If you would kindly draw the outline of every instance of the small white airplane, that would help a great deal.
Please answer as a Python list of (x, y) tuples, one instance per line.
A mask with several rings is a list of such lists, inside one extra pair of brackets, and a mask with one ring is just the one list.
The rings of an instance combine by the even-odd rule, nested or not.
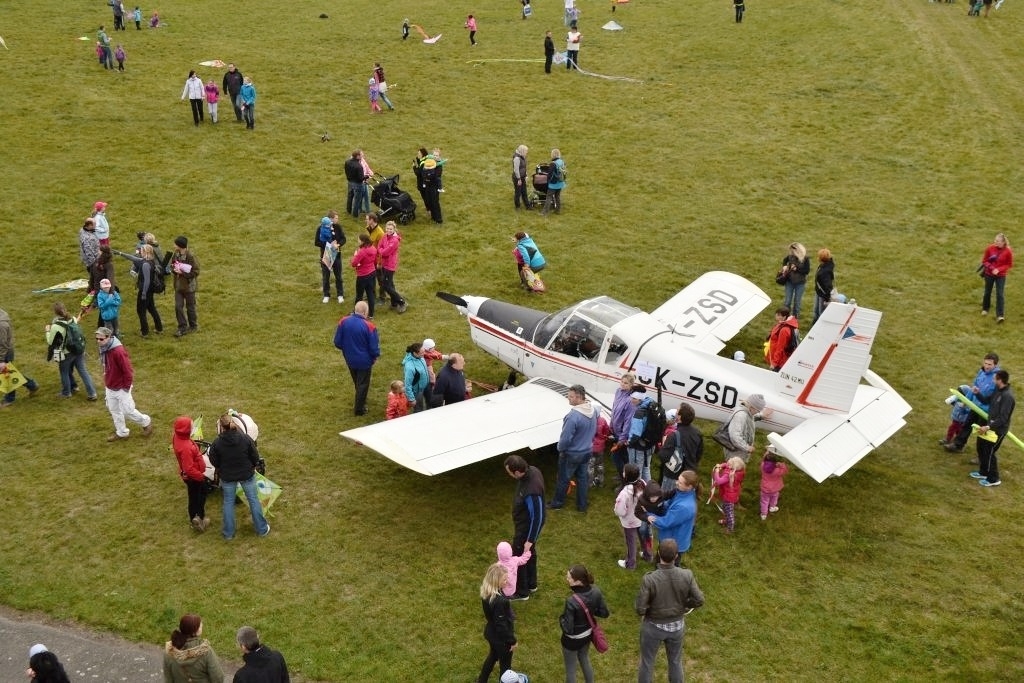
[(735, 334), (771, 302), (759, 287), (736, 274), (709, 271), (649, 314), (605, 296), (589, 299), (552, 314), (484, 297), (437, 293), (468, 318), (472, 342), (531, 380), (513, 389), (340, 433), (414, 471), (430, 476), (523, 448), (537, 449), (557, 442), (567, 405), (565, 398), (569, 384), (583, 384), (591, 398), (609, 410), (621, 376), (631, 370), (667, 410), (688, 401), (702, 419), (724, 422), (750, 393), (764, 394), (770, 411), (757, 424), (777, 451), (817, 481), (842, 474), (906, 424), (903, 418), (912, 408), (870, 368), (871, 351), (882, 313), (850, 304), (830, 303), (779, 373), (716, 355)]

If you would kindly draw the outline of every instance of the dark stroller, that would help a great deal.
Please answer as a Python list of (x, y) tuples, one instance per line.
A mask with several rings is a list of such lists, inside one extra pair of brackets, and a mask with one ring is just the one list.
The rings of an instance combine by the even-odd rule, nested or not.
[(377, 174), (371, 181), (371, 202), (379, 208), (378, 217), (383, 220), (394, 220), (403, 226), (415, 220), (416, 205), (409, 194), (398, 187), (399, 175), (388, 177)]
[(530, 198), (533, 205), (542, 205), (545, 201), (548, 188), (548, 174), (550, 166), (547, 162), (543, 164), (538, 164), (532, 177), (533, 194)]

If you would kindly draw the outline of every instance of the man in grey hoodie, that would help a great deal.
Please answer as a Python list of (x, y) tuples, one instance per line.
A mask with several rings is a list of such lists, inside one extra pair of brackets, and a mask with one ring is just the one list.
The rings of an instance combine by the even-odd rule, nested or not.
[(581, 385), (574, 385), (569, 388), (567, 396), (571, 408), (563, 419), (563, 425), (557, 447), (559, 452), (556, 491), (554, 497), (548, 507), (552, 509), (558, 509), (564, 506), (570, 479), (575, 479), (577, 508), (581, 512), (586, 512), (588, 505), (588, 495), (589, 483), (588, 464), (591, 454), (592, 444), (597, 428), (600, 408), (587, 400), (586, 391)]

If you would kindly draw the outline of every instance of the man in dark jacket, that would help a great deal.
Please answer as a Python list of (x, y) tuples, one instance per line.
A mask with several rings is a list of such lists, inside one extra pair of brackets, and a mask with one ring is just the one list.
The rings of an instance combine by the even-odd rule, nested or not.
[(236, 640), (243, 654), (244, 665), (235, 674), (233, 679), (234, 683), (291, 683), (285, 660), (280, 652), (270, 649), (261, 643), (257, 631), (249, 626), (242, 626), (237, 633)]
[(460, 402), (466, 399), (467, 385), (464, 371), (465, 361), (463, 355), (453, 352), (449, 357), (446, 364), (437, 375), (431, 398), (431, 406), (435, 407)]
[(233, 107), (237, 122), (242, 122), (242, 115), (241, 102), (239, 98), (241, 88), (243, 84), (243, 76), (241, 72), (237, 70), (234, 64), (229, 64), (228, 69), (223, 78), (222, 85), (222, 91), (229, 96)]
[(334, 346), (341, 350), (351, 374), (355, 387), (354, 414), (359, 417), (366, 414), (366, 402), (374, 364), (380, 355), (380, 348), (378, 331), (373, 322), (367, 319), (369, 310), (367, 302), (361, 300), (355, 304), (353, 314), (342, 318), (337, 327), (334, 339)]
[(177, 330), (174, 337), (180, 337), (198, 330), (196, 307), (196, 294), (200, 269), (199, 261), (188, 247), (188, 238), (180, 234), (174, 241), (175, 247), (170, 264), (173, 274)]
[(695, 411), (689, 403), (682, 403), (677, 412), (677, 427), (666, 439), (659, 452), (659, 458), (662, 463), (662, 473), (661, 488), (666, 491), (674, 490), (676, 480), (681, 472), (685, 470), (697, 471), (703, 454), (703, 435), (693, 424), (695, 417)]
[(227, 541), (235, 537), (235, 501), (237, 489), (240, 485), (245, 495), (257, 535), (263, 538), (270, 533), (270, 526), (264, 516), (257, 492), (255, 475), (260, 456), (253, 440), (247, 435), (238, 430), (238, 426), (230, 414), (224, 413), (217, 422), (219, 435), (210, 447), (208, 453), (211, 463), (216, 469), (220, 479), (223, 495), (222, 518), (223, 523), (222, 534)]
[[(6, 372), (8, 363), (12, 363), (14, 359), (14, 338), (10, 319), (6, 311), (0, 309), (0, 372)], [(12, 390), (0, 399), (0, 408), (5, 408), (12, 404), (16, 397), (16, 391)], [(34, 396), (38, 390), (38, 386), (34, 379), (26, 378), (25, 386), (28, 390), (30, 396)]]
[(544, 41), (545, 63), (545, 73), (550, 74), (553, 58), (555, 51), (551, 31), (547, 31)]
[[(971, 477), (979, 479), (979, 484), (986, 487), (997, 486), (1001, 484), (998, 468), (997, 452), (1009, 430), (1012, 416), (1015, 406), (1015, 397), (1009, 385), (1009, 373), (1001, 369), (995, 373), (996, 390), (989, 404), (988, 423), (978, 429), (977, 447), (979, 458), (979, 470), (970, 473)], [(991, 431), (996, 435), (996, 439), (990, 442), (985, 436)]]
[(348, 185), (346, 204), (346, 212), (354, 217), (358, 218), (363, 204), (362, 199), (365, 188), (366, 175), (362, 163), (362, 150), (353, 150), (351, 157), (344, 163), (344, 169)]
[(529, 465), (522, 456), (511, 455), (504, 462), (506, 473), (517, 482), (512, 511), (514, 530), (512, 545), (513, 555), (521, 555), (527, 542), (531, 542), (531, 556), (528, 562), (517, 569), (517, 588), (512, 600), (528, 600), (531, 593), (538, 589), (537, 568), (538, 555), (537, 548), (537, 541), (545, 520), (544, 485), (543, 475), (538, 468)]
[(644, 576), (635, 603), (636, 613), (642, 617), (640, 640), (640, 664), (637, 683), (651, 683), (653, 676), (654, 660), (661, 643), (665, 643), (668, 660), (669, 680), (675, 682), (684, 680), (684, 674), (682, 658), (685, 629), (684, 615), (689, 611), (704, 604), (704, 597), (690, 570), (673, 566), (679, 550), (676, 542), (670, 539), (661, 542), (658, 550), (659, 560), (657, 568)]

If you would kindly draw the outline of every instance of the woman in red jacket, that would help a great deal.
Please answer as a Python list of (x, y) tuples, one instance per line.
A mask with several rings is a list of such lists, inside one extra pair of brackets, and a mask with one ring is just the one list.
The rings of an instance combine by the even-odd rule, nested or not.
[(1004, 319), (1004, 292), (1006, 275), (1013, 264), (1013, 254), (1007, 239), (1002, 232), (995, 236), (993, 244), (988, 247), (984, 253), (980, 269), (985, 282), (984, 294), (982, 305), (982, 315), (987, 315), (990, 308), (993, 285), (996, 291), (996, 309), (997, 323), (1002, 323)]
[(179, 416), (174, 423), (174, 433), (172, 439), (172, 446), (178, 462), (180, 475), (188, 490), (188, 513), (192, 528), (198, 532), (205, 531), (210, 522), (205, 514), (206, 490), (205, 474), (206, 464), (197, 445), (191, 438), (193, 423), (189, 416)]

